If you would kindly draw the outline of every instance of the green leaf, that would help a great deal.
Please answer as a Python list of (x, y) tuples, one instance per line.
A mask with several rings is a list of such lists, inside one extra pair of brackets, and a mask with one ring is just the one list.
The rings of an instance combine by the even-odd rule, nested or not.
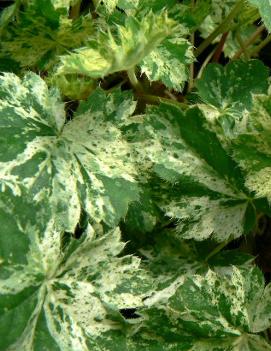
[(193, 54), (193, 49), (190, 43), (186, 39), (176, 38), (167, 39), (157, 48), (152, 51), (149, 55), (144, 58), (140, 66), (141, 68), (141, 72), (146, 74), (150, 81), (162, 81), (167, 88), (176, 90), (177, 91), (182, 91), (184, 84), (188, 77), (188, 70), (187, 65), (193, 62), (194, 59)]
[[(99, 340), (104, 333), (108, 343), (113, 340), (114, 334), (124, 337), (126, 331), (129, 327), (129, 321), (124, 319), (119, 312), (123, 309), (139, 307), (143, 305), (142, 299), (146, 294), (150, 286), (150, 281), (143, 271), (139, 270), (139, 259), (129, 256), (117, 257), (125, 245), (120, 242), (120, 231), (116, 229), (98, 237), (90, 226), (80, 240), (71, 239), (69, 245), (62, 251), (60, 233), (56, 231), (52, 221), (48, 222), (46, 230), (42, 232), (42, 227), (38, 221), (33, 226), (29, 221), (22, 230), (21, 223), (0, 208), (1, 223), (6, 230), (5, 240), (1, 240), (0, 256), (1, 260), (0, 291), (0, 316), (1, 350), (15, 351), (19, 349), (23, 351), (58, 350), (99, 350)], [(35, 210), (34, 206), (30, 205), (31, 211)], [(102, 350), (113, 350), (109, 347)], [(18, 207), (17, 202), (13, 207)], [(17, 197), (15, 202), (20, 201)]]
[(252, 94), (267, 94), (269, 70), (260, 60), (251, 60), (249, 61), (233, 61), (224, 67), (217, 64), (211, 64), (204, 70), (203, 75), (196, 83), (199, 95), (203, 102), (218, 108), (220, 113), (224, 113), (228, 111), (250, 109), (252, 105)]
[[(184, 112), (178, 108), (170, 105), (160, 105), (160, 107), (150, 107), (143, 119), (138, 125), (138, 129), (129, 132), (137, 136), (133, 143), (138, 156), (138, 164), (144, 172), (154, 172), (168, 183), (152, 183), (153, 196), (158, 206), (165, 212), (168, 217), (178, 220), (178, 229), (182, 238), (192, 238), (198, 240), (203, 240), (211, 237), (218, 241), (222, 241), (238, 237), (253, 227), (254, 221), (248, 229), (246, 222), (247, 215), (251, 216), (251, 196), (244, 186), (243, 176), (238, 165), (223, 146), (203, 113), (198, 107), (191, 108)], [(140, 140), (138, 134), (144, 141)], [(252, 212), (256, 211), (252, 207)]]
[[(136, 172), (131, 161), (130, 148), (117, 127), (120, 120), (134, 112), (135, 104), (129, 95), (117, 93), (107, 96), (102, 90), (98, 90), (95, 94), (91, 96), (87, 105), (72, 121), (65, 123), (65, 116), (64, 107), (59, 98), (58, 93), (54, 90), (49, 90), (43, 80), (31, 72), (22, 80), (12, 74), (6, 74), (1, 77), (0, 91), (1, 105), (0, 113), (1, 145), (0, 155), (1, 183), (2, 189), (6, 187), (11, 188), (16, 195), (25, 190), (32, 200), (42, 203), (52, 209), (58, 223), (68, 231), (73, 232), (80, 215), (82, 206), (95, 222), (103, 221), (111, 226), (116, 225), (121, 217), (125, 216), (130, 202), (138, 199), (138, 188), (134, 179)], [(129, 104), (129, 110), (125, 110)]]
[(99, 12), (99, 6), (103, 5), (108, 13), (112, 13), (116, 8), (117, 7), (124, 10), (133, 9), (137, 8), (138, 4), (140, 0), (102, 0), (104, 1), (98, 0), (97, 2), (96, 9), (97, 7)]
[(209, 10), (208, 16), (205, 19), (201, 24), (200, 27), (200, 31), (203, 38), (207, 38), (209, 34), (214, 31), (219, 24), (224, 20), (229, 13), (236, 2), (236, 0), (226, 0), (221, 3), (221, 1), (217, 0), (211, 0), (211, 6)]
[(118, 71), (129, 70), (141, 62), (143, 58), (149, 54), (166, 38), (170, 35), (176, 26), (173, 20), (169, 19), (165, 13), (157, 15), (150, 13), (140, 21), (132, 17), (127, 17), (124, 26), (116, 25), (106, 33), (102, 32), (98, 27), (97, 37), (90, 42), (87, 47), (81, 48), (70, 54), (62, 57), (62, 63), (59, 68), (58, 73), (77, 73), (86, 75), (93, 78), (99, 78)]
[[(260, 336), (252, 333), (263, 331), (270, 325), (270, 311), (262, 309), (262, 304), (267, 305), (263, 300), (268, 296), (270, 287), (264, 288), (264, 279), (262, 273), (256, 268), (239, 269), (233, 266), (231, 273), (222, 275), (210, 270), (204, 276), (194, 275), (180, 278), (164, 289), (156, 293), (145, 301), (146, 306), (144, 311), (145, 321), (141, 330), (141, 335), (147, 339), (160, 340), (161, 345), (168, 344), (167, 350), (205, 351), (209, 350), (218, 351), (230, 350), (235, 351), (247, 350), (251, 351), (262, 350), (270, 350), (271, 346)], [(264, 322), (255, 329), (255, 321), (262, 318)]]
[(92, 20), (90, 16), (81, 16), (76, 22), (62, 16), (57, 18), (56, 22), (52, 22), (46, 17), (41, 15), (39, 10), (30, 7), (27, 11), (21, 13), (18, 20), (10, 23), (5, 32), (1, 41), (0, 56), (8, 56), (19, 63), (21, 67), (33, 67), (37, 66), (39, 69), (46, 70), (52, 67), (59, 59), (59, 55), (66, 53), (69, 50), (84, 45), (90, 35), (93, 33)]
[(254, 97), (252, 111), (240, 121), (241, 122), (236, 124), (234, 131), (235, 135), (232, 140), (234, 156), (244, 170), (246, 177), (246, 185), (250, 190), (254, 192), (256, 197), (267, 197), (270, 204), (271, 198), (271, 193), (270, 189), (271, 183), (271, 144), (270, 140), (271, 124), (271, 100), (269, 96), (260, 95)]
[(254, 257), (237, 250), (229, 250), (221, 251), (208, 258), (213, 246), (217, 248), (217, 243), (213, 242), (209, 240), (205, 242), (197, 242), (190, 240), (181, 240), (174, 229), (154, 230), (146, 245), (141, 245), (139, 251), (143, 258), (142, 264), (148, 272), (152, 275), (158, 290), (164, 289), (182, 276), (190, 276), (194, 274), (205, 274), (210, 268), (217, 272), (231, 272), (231, 267), (229, 264), (238, 266), (240, 268), (246, 268), (251, 267), (251, 263), (254, 261)]
[(271, 30), (271, 22), (270, 18), (271, 4), (269, 0), (249, 0), (250, 3), (259, 9), (260, 14), (264, 22), (264, 23), (269, 31)]

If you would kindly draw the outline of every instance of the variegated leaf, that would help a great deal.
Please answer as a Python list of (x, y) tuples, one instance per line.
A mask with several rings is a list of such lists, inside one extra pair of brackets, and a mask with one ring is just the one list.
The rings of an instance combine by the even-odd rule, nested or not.
[(206, 273), (208, 269), (212, 269), (216, 272), (231, 272), (231, 267), (228, 262), (241, 268), (250, 267), (255, 258), (238, 250), (226, 250), (218, 253), (209, 258), (210, 252), (217, 247), (217, 243), (210, 241), (202, 243), (198, 243), (188, 240), (180, 240), (174, 229), (168, 230), (154, 231), (151, 242), (149, 241), (146, 246), (141, 245), (139, 252), (144, 259), (141, 264), (152, 274), (159, 290), (167, 287), (182, 276), (190, 276), (194, 274), (201, 274)]
[[(24, 217), (24, 224), (7, 212), (1, 200), (0, 205), (1, 230), (5, 230), (1, 236), (0, 258), (1, 262), (0, 285), (0, 350), (18, 351), (86, 350), (113, 350), (110, 344), (117, 336), (125, 341), (125, 331), (129, 326), (129, 322), (122, 317), (120, 311), (124, 309), (134, 308), (142, 306), (142, 300), (150, 287), (150, 280), (139, 268), (139, 259), (129, 256), (117, 257), (124, 246), (120, 241), (120, 233), (117, 228), (107, 234), (96, 237), (94, 232), (90, 226), (80, 240), (70, 239), (69, 244), (63, 249), (60, 232), (56, 231), (52, 221), (48, 222), (44, 233), (37, 217), (36, 224)], [(22, 208), (21, 199), (15, 197), (13, 208)], [(26, 203), (28, 210), (36, 211), (35, 207)]]
[(146, 74), (150, 81), (160, 81), (164, 83), (167, 88), (179, 91), (183, 89), (184, 84), (188, 77), (188, 70), (187, 65), (194, 61), (192, 45), (185, 39), (175, 37), (166, 40), (158, 47), (152, 51), (149, 55), (145, 57), (140, 65), (141, 72)]
[(227, 0), (222, 3), (217, 0), (211, 0), (211, 4), (209, 13), (208, 15), (200, 26), (200, 30), (202, 37), (206, 38), (223, 20), (229, 13), (232, 8), (235, 4), (237, 0)]
[(234, 130), (234, 137), (232, 141), (233, 145), (233, 150), (234, 156), (244, 170), (246, 177), (246, 186), (254, 192), (256, 197), (267, 197), (270, 204), (271, 200), (271, 144), (270, 140), (271, 126), (271, 100), (270, 96), (259, 95), (254, 97), (252, 111), (243, 118)]
[(211, 64), (207, 66), (203, 73), (203, 76), (198, 80), (196, 84), (200, 98), (204, 103), (213, 106), (218, 109), (220, 114), (231, 114), (231, 111), (242, 111), (246, 109), (249, 110), (252, 105), (252, 98), (253, 94), (263, 94), (267, 92), (268, 86), (268, 69), (260, 60), (252, 60), (248, 61), (233, 61), (224, 67), (217, 64)]
[[(93, 32), (92, 20), (90, 16), (82, 16), (78, 19), (74, 21), (56, 13), (53, 19), (47, 17), (40, 7), (30, 7), (24, 12), (20, 13), (19, 21), (14, 21), (7, 27), (1, 40), (0, 56), (8, 56), (19, 63), (20, 67), (37, 67), (41, 70), (47, 70), (59, 61), (59, 55), (66, 53), (68, 50), (73, 49), (85, 44), (89, 37)], [(49, 9), (49, 12), (53, 17), (54, 11)]]
[(0, 128), (1, 132), (0, 169), (2, 190), (6, 187), (11, 188), (16, 195), (25, 190), (34, 201), (48, 203), (56, 217), (59, 224), (72, 233), (79, 219), (82, 206), (95, 222), (103, 221), (110, 225), (115, 225), (121, 217), (125, 216), (129, 202), (138, 199), (138, 189), (133, 177), (136, 173), (130, 158), (130, 148), (127, 142), (123, 139), (120, 130), (116, 127), (120, 120), (134, 111), (135, 104), (127, 94), (123, 96), (119, 93), (107, 96), (100, 90), (90, 97), (89, 102), (83, 106), (73, 120), (65, 124), (65, 116), (64, 107), (55, 91), (47, 88), (43, 80), (37, 75), (30, 73), (22, 80), (11, 74), (2, 75), (0, 85), (1, 108), (0, 112), (1, 116)]
[[(165, 212), (168, 217), (179, 220), (178, 228), (183, 238), (193, 238), (197, 240), (202, 240), (212, 236), (215, 240), (222, 241), (231, 237), (236, 239), (255, 224), (255, 210), (251, 203), (251, 196), (244, 186), (243, 176), (238, 166), (224, 148), (203, 114), (196, 106), (184, 112), (172, 105), (162, 105), (149, 109), (143, 119), (138, 122), (137, 130), (132, 128), (126, 131), (128, 135), (135, 135), (134, 145), (138, 152), (138, 163), (140, 167), (144, 166), (143, 171), (155, 172), (161, 178), (165, 180), (170, 184), (156, 182), (152, 185), (154, 197), (157, 203)], [(144, 139), (143, 143), (138, 134)]]
[(132, 17), (126, 17), (125, 26), (117, 25), (107, 33), (103, 33), (99, 28), (98, 30), (97, 37), (90, 42), (87, 47), (82, 48), (68, 55), (62, 57), (62, 63), (59, 68), (58, 73), (78, 73), (86, 75), (93, 78), (99, 78), (112, 73), (124, 70), (129, 70), (142, 61), (142, 59), (150, 53), (166, 38), (174, 31), (176, 24), (173, 20), (169, 19), (165, 13), (156, 15), (151, 12), (140, 21)]
[[(205, 276), (194, 275), (177, 280), (145, 301), (146, 306), (144, 314), (146, 318), (141, 333), (141, 338), (159, 340), (161, 345), (167, 345), (164, 350), (205, 351), (209, 350), (218, 351), (241, 351), (271, 350), (271, 345), (261, 336), (252, 333), (263, 331), (270, 325), (270, 310), (265, 315), (258, 313), (258, 304), (262, 307), (262, 295), (267, 297), (270, 287), (265, 289), (263, 275), (257, 268), (240, 269), (233, 267), (230, 274), (222, 275), (209, 270)], [(255, 320), (261, 316), (264, 322), (256, 331), (254, 326)]]

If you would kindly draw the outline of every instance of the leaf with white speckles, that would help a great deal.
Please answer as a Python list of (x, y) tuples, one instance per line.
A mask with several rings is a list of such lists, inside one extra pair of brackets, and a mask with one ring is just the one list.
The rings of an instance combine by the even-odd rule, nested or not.
[[(22, 67), (35, 67), (41, 70), (48, 70), (59, 61), (59, 56), (66, 53), (68, 50), (77, 48), (85, 44), (89, 37), (93, 32), (93, 22), (91, 16), (83, 16), (74, 21), (58, 14), (51, 8), (47, 9), (38, 4), (35, 6), (30, 6), (24, 12), (20, 12), (19, 21), (15, 21), (10, 23), (5, 30), (1, 38), (0, 57), (8, 57), (16, 61)], [(49, 13), (49, 18), (45, 16)]]
[(232, 141), (234, 156), (244, 170), (246, 177), (246, 186), (254, 192), (256, 197), (266, 197), (271, 203), (271, 144), (270, 140), (271, 126), (271, 100), (270, 96), (258, 95), (253, 100), (253, 106), (252, 110), (248, 115), (244, 117), (242, 127), (238, 126), (235, 130), (235, 136)]
[(116, 25), (106, 33), (101, 30), (98, 31), (97, 35), (87, 46), (76, 51), (68, 55), (62, 57), (62, 62), (58, 70), (58, 74), (77, 73), (86, 75), (93, 78), (99, 78), (115, 72), (132, 69), (141, 62), (143, 58), (149, 54), (175, 30), (176, 24), (172, 19), (168, 18), (167, 13), (155, 14), (151, 12), (141, 20), (131, 17), (127, 17), (124, 25)]
[(205, 103), (211, 105), (219, 109), (220, 111), (229, 109), (238, 110), (250, 109), (252, 105), (252, 95), (266, 93), (268, 88), (268, 69), (260, 60), (252, 60), (248, 61), (233, 61), (224, 67), (217, 64), (211, 64), (206, 67), (201, 78), (196, 82), (200, 98)]
[(103, 221), (112, 226), (118, 223), (121, 217), (125, 216), (130, 202), (138, 199), (138, 190), (134, 177), (136, 172), (130, 158), (130, 148), (117, 127), (125, 117), (134, 111), (135, 105), (130, 96), (118, 93), (107, 96), (102, 90), (98, 90), (90, 97), (89, 101), (73, 120), (65, 124), (65, 115), (63, 105), (60, 101), (57, 93), (53, 90), (49, 91), (44, 82), (39, 76), (30, 73), (22, 80), (11, 74), (2, 75), (0, 93), (1, 103), (0, 108), (1, 120), (0, 124), (1, 136), (0, 164), (1, 188), (10, 187), (16, 195), (25, 190), (34, 201), (47, 203), (57, 218), (57, 222), (67, 230), (73, 232), (78, 221), (82, 206), (96, 222)]
[[(262, 305), (262, 295), (268, 296), (269, 287), (264, 289), (264, 279), (262, 273), (256, 268), (239, 269), (234, 266), (230, 274), (222, 275), (210, 270), (204, 276), (192, 275), (178, 279), (163, 290), (157, 292), (151, 297), (145, 301), (146, 306), (143, 314), (146, 318), (140, 334), (147, 339), (159, 340), (162, 345), (168, 344), (168, 350), (205, 351), (209, 350), (216, 351), (242, 351), (271, 350), (271, 346), (260, 336), (252, 333), (264, 331), (270, 324), (270, 310), (265, 314), (258, 315), (257, 305)], [(256, 317), (261, 316), (266, 324), (255, 330), (254, 323)]]
[[(194, 107), (184, 112), (176, 107), (168, 105), (160, 105), (160, 107), (153, 107), (148, 110), (143, 120), (138, 122), (138, 129), (126, 132), (130, 134), (134, 133), (135, 137), (133, 141), (135, 149), (138, 149), (138, 163), (145, 172), (155, 172), (164, 182), (153, 180), (152, 185), (153, 196), (158, 206), (163, 210), (169, 218), (176, 219), (181, 237), (189, 239), (203, 240), (212, 237), (218, 241), (239, 237), (253, 226), (255, 222), (255, 210), (250, 203), (250, 195), (244, 185), (243, 173), (225, 149), (212, 129), (204, 115), (199, 108)], [(144, 141), (140, 139), (139, 134)]]
[[(0, 329), (1, 333), (0, 350), (18, 351), (36, 351), (99, 350), (95, 342), (105, 334), (108, 344), (103, 350), (113, 350), (110, 346), (110, 338), (123, 335), (124, 342), (125, 330), (129, 328), (129, 321), (123, 318), (120, 311), (124, 309), (139, 307), (143, 305), (142, 299), (150, 287), (150, 280), (139, 268), (139, 259), (130, 256), (118, 257), (124, 246), (120, 239), (120, 231), (116, 229), (97, 237), (90, 226), (79, 241), (71, 238), (68, 244), (63, 248), (60, 232), (56, 231), (52, 220), (47, 223), (45, 231), (39, 221), (32, 222), (26, 218), (23, 226), (21, 220), (16, 220), (0, 203), (0, 217), (5, 236), (1, 235), (0, 257), (1, 261), (0, 286)], [(13, 207), (23, 206), (19, 197), (13, 199)], [(38, 210), (32, 205), (25, 204), (25, 212)], [(12, 205), (12, 197), (8, 196), (10, 203)], [(89, 348), (90, 343), (97, 347)]]
[(181, 38), (171, 38), (166, 40), (158, 47), (147, 56), (143, 60), (140, 66), (141, 68), (141, 72), (146, 74), (150, 81), (162, 81), (167, 88), (179, 91), (183, 89), (184, 84), (188, 77), (188, 65), (194, 61), (192, 47), (190, 43), (186, 40)]

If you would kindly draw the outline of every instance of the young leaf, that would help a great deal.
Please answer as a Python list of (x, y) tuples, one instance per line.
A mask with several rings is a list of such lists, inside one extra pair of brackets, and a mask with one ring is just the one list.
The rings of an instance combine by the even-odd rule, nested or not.
[[(135, 18), (127, 17), (124, 26), (118, 25), (106, 34), (99, 30), (96, 38), (91, 41), (88, 46), (75, 51), (74, 53), (62, 57), (62, 63), (59, 68), (58, 73), (78, 73), (86, 75), (93, 78), (100, 78), (112, 73), (133, 68), (141, 62), (143, 58), (149, 54), (166, 38), (170, 35), (176, 26), (175, 22), (167, 17), (165, 13), (157, 15), (150, 12), (140, 21)], [(118, 34), (115, 36), (115, 31)]]
[(177, 91), (182, 91), (184, 84), (188, 77), (188, 72), (187, 65), (194, 62), (193, 49), (190, 43), (185, 39), (174, 37), (166, 40), (158, 47), (152, 51), (149, 55), (145, 57), (140, 65), (141, 72), (146, 74), (150, 81), (162, 81), (167, 88), (176, 90)]
[[(146, 307), (144, 313), (146, 320), (140, 334), (147, 339), (160, 340), (161, 345), (167, 345), (164, 350), (205, 351), (209, 350), (218, 351), (228, 350), (237, 351), (245, 350), (250, 351), (258, 351), (271, 350), (271, 346), (260, 336), (252, 333), (263, 331), (270, 325), (270, 310), (262, 308), (262, 304), (267, 307), (270, 296), (264, 303), (263, 296), (267, 297), (270, 287), (264, 288), (264, 280), (260, 271), (256, 268), (239, 269), (233, 266), (231, 274), (223, 276), (209, 270), (205, 276), (193, 275), (177, 280), (165, 289), (158, 292), (145, 301)], [(255, 323), (260, 317), (264, 322), (255, 329)]]
[[(1, 264), (0, 287), (0, 330), (1, 336), (0, 349), (12, 351), (45, 350), (87, 350), (100, 349), (96, 343), (96, 339), (102, 338), (103, 333), (109, 344), (111, 334), (120, 334), (124, 338), (125, 331), (129, 326), (129, 322), (124, 319), (119, 312), (123, 309), (134, 308), (142, 306), (142, 300), (150, 286), (149, 280), (139, 268), (139, 259), (130, 256), (122, 257), (117, 257), (124, 246), (120, 241), (120, 231), (116, 229), (96, 239), (93, 231), (90, 227), (80, 240), (71, 239), (69, 245), (62, 251), (60, 233), (55, 230), (53, 223), (49, 222), (44, 232), (38, 222), (34, 225), (29, 222), (22, 230), (21, 224), (0, 208), (1, 223), (7, 231), (2, 235), (0, 251)], [(91, 348), (89, 344), (94, 344), (95, 348)], [(35, 211), (34, 206), (30, 205), (31, 209)], [(113, 350), (109, 347), (102, 350)], [(18, 207), (17, 202), (13, 207)], [(17, 197), (16, 202), (21, 200)]]
[[(138, 200), (138, 189), (133, 177), (136, 173), (130, 157), (131, 150), (117, 126), (119, 120), (133, 112), (135, 104), (128, 95), (107, 96), (100, 90), (91, 97), (87, 107), (71, 121), (65, 124), (65, 115), (64, 108), (55, 90), (49, 90), (42, 79), (33, 73), (28, 73), (22, 81), (13, 74), (6, 74), (1, 77), (0, 89), (1, 105), (0, 113), (1, 117), (0, 127), (1, 131), (0, 169), (2, 188), (8, 186), (19, 195), (24, 188), (33, 201), (41, 202), (53, 209), (58, 223), (68, 231), (73, 232), (80, 216), (81, 206), (97, 222), (102, 220), (112, 227), (125, 215), (130, 201)], [(126, 111), (127, 104), (130, 109)], [(103, 105), (105, 110), (100, 110)]]

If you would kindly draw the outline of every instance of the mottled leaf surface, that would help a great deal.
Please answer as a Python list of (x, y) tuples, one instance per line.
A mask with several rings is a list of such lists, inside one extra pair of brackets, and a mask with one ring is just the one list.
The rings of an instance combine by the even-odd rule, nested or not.
[(166, 14), (156, 14), (150, 13), (141, 20), (131, 17), (127, 17), (124, 25), (115, 25), (107, 34), (98, 29), (97, 35), (87, 46), (76, 51), (68, 55), (62, 57), (62, 63), (59, 68), (58, 73), (77, 73), (84, 74), (93, 78), (99, 78), (112, 73), (124, 70), (129, 70), (141, 62), (143, 58), (152, 52), (163, 40), (169, 36), (176, 25), (174, 21), (168, 18)]
[[(264, 330), (267, 325), (258, 325), (257, 319), (261, 314), (258, 309), (258, 305), (262, 306), (264, 297), (268, 294), (268, 287), (264, 289), (264, 280), (260, 271), (256, 268), (239, 269), (233, 266), (232, 271), (224, 275), (218, 274), (210, 270), (204, 275), (194, 275), (180, 278), (164, 289), (156, 293), (150, 298), (145, 301), (146, 309), (143, 313), (148, 318), (145, 322), (141, 333), (146, 339), (152, 338), (160, 341), (161, 345), (169, 343), (167, 350), (205, 351), (209, 350), (218, 351), (238, 351), (245, 350), (249, 351), (264, 350), (270, 350), (271, 346), (260, 336), (253, 334)], [(270, 325), (269, 312), (263, 317), (264, 322)]]
[(250, 109), (252, 105), (252, 94), (263, 94), (267, 92), (268, 86), (268, 69), (260, 60), (251, 60), (249, 61), (233, 61), (224, 67), (222, 65), (214, 64), (208, 65), (201, 78), (196, 84), (200, 98), (205, 103), (214, 106), (219, 109), (220, 113), (223, 111), (239, 110)]
[(183, 89), (184, 84), (188, 77), (188, 69), (187, 65), (193, 62), (192, 46), (187, 40), (176, 37), (166, 40), (158, 47), (151, 52), (148, 56), (144, 58), (140, 66), (142, 73), (146, 74), (150, 81), (162, 81), (167, 88), (179, 91)]
[(270, 204), (271, 198), (271, 193), (270, 189), (271, 183), (271, 144), (270, 140), (271, 126), (271, 101), (270, 96), (259, 95), (254, 98), (252, 111), (248, 115), (244, 116), (241, 122), (235, 127), (235, 137), (233, 140), (233, 150), (234, 156), (243, 168), (246, 175), (246, 185), (255, 193), (256, 197), (267, 197)]
[[(142, 306), (142, 299), (150, 286), (150, 282), (139, 268), (139, 259), (130, 256), (116, 257), (122, 251), (124, 244), (120, 242), (120, 233), (118, 229), (97, 237), (90, 226), (80, 240), (71, 239), (63, 250), (60, 233), (56, 231), (51, 220), (44, 232), (38, 221), (34, 224), (29, 221), (22, 228), (22, 223), (16, 220), (0, 206), (1, 225), (2, 238), (5, 234), (5, 240), (1, 240), (0, 256), (1, 260), (0, 289), (0, 351), (64, 350), (113, 350), (109, 343), (117, 339), (115, 333), (125, 341), (125, 330), (129, 327), (129, 323), (121, 316), (120, 311), (124, 309), (134, 308)], [(31, 210), (36, 210), (32, 205)], [(16, 202), (15, 207), (20, 206)]]
[[(0, 53), (1, 56), (8, 56), (17, 62), (22, 67), (31, 67), (36, 66), (43, 71), (50, 68), (59, 61), (59, 55), (66, 53), (69, 50), (84, 45), (88, 38), (93, 32), (92, 20), (90, 16), (83, 16), (74, 21), (64, 16), (60, 16), (56, 13), (53, 19), (47, 17), (42, 8), (30, 7), (21, 13), (16, 21), (11, 22), (9, 26), (7, 27), (1, 40)], [(55, 13), (49, 11), (52, 15)]]
[[(197, 240), (202, 240), (211, 236), (218, 241), (222, 241), (232, 237), (237, 238), (254, 225), (255, 217), (255, 210), (251, 207), (249, 194), (244, 186), (243, 176), (238, 166), (224, 148), (202, 112), (196, 107), (190, 109), (185, 112), (176, 107), (168, 105), (160, 105), (160, 107), (151, 107), (136, 129), (127, 130), (128, 136), (135, 135), (134, 146), (138, 153), (138, 162), (140, 166), (144, 165), (144, 172), (154, 172), (166, 182), (153, 184), (153, 193), (158, 205), (163, 209), (168, 217), (178, 219), (178, 228), (183, 238), (193, 238)], [(248, 227), (247, 219), (251, 219), (251, 222)]]
[(130, 149), (128, 143), (123, 139), (120, 131), (117, 127), (117, 122), (134, 111), (135, 105), (130, 96), (117, 94), (108, 96), (100, 90), (95, 93), (72, 121), (65, 124), (65, 115), (64, 108), (56, 91), (48, 89), (42, 79), (37, 75), (30, 73), (22, 80), (11, 74), (6, 74), (1, 77), (1, 86), (0, 90), (1, 106), (0, 138), (2, 146), (0, 153), (1, 183), (1, 188), (10, 187), (15, 194), (20, 194), (24, 189), (34, 201), (41, 202), (53, 209), (58, 222), (67, 230), (73, 232), (80, 215), (82, 206), (95, 221), (103, 221), (112, 226), (116, 224), (121, 217), (125, 216), (129, 202), (138, 199), (138, 189), (133, 177), (136, 173), (130, 158)]

